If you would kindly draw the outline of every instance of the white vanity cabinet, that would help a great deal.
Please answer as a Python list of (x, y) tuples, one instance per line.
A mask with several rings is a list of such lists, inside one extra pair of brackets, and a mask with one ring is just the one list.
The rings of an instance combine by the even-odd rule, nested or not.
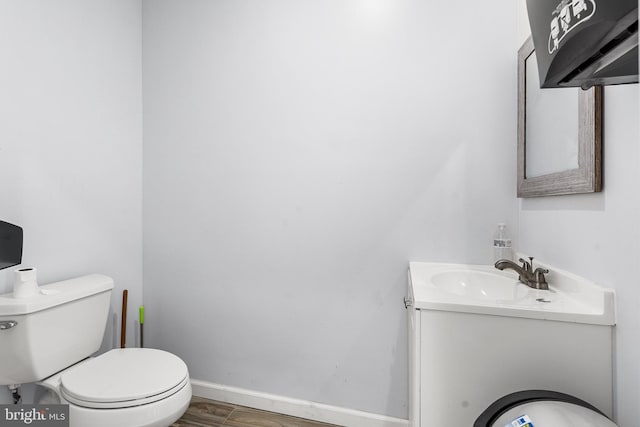
[[(465, 293), (464, 287), (482, 286), (482, 280), (473, 279), (476, 273), (491, 281), (492, 271), (484, 267), (447, 264), (411, 263), (406, 304), (408, 308), (410, 391), (410, 427), (471, 427), (478, 416), (494, 401), (507, 394), (524, 390), (548, 390), (570, 394), (590, 403), (610, 417), (613, 409), (612, 360), (613, 318), (613, 293), (609, 289), (585, 287), (586, 291), (601, 291), (600, 299), (596, 294), (583, 298), (568, 294), (570, 288), (562, 286), (545, 291), (517, 288), (511, 301), (507, 290), (507, 299), (492, 299), (492, 295), (506, 296), (485, 287), (484, 294), (475, 289)], [(505, 282), (505, 286), (519, 287), (516, 276), (495, 271), (497, 281), (513, 279), (513, 283)], [(464, 286), (447, 283), (433, 284), (443, 278), (465, 282)], [(446, 271), (465, 272), (455, 276)]]

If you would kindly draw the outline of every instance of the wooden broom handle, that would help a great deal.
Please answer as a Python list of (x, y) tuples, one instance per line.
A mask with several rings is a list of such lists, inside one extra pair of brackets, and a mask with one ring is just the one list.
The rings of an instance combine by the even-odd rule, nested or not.
[(125, 348), (126, 346), (126, 329), (127, 319), (126, 321), (127, 313), (127, 306), (128, 290), (125, 289), (123, 292), (122, 311), (121, 334), (121, 348)]

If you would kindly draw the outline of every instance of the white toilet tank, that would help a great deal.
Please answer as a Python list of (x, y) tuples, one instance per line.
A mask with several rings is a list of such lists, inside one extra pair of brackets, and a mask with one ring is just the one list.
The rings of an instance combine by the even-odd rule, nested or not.
[(38, 295), (25, 298), (14, 298), (12, 293), (0, 295), (0, 385), (19, 384), (39, 381), (93, 354), (100, 348), (108, 318), (113, 280), (108, 276), (93, 274), (42, 286)]

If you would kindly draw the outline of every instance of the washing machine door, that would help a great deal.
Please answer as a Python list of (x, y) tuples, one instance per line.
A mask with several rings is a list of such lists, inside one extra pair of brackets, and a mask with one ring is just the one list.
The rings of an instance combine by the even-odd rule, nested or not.
[(497, 400), (476, 420), (473, 427), (612, 427), (617, 427), (612, 421), (590, 404), (572, 396), (561, 393), (537, 390), (531, 390), (511, 394)]

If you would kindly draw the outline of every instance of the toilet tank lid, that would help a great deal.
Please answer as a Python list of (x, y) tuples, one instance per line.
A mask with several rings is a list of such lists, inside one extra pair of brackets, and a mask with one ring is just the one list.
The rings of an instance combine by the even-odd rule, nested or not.
[(40, 286), (40, 293), (31, 297), (21, 298), (14, 298), (12, 293), (0, 295), (0, 317), (15, 315), (21, 315), (33, 313), (76, 300), (113, 289), (114, 285), (113, 279), (107, 276), (99, 274), (88, 275)]

